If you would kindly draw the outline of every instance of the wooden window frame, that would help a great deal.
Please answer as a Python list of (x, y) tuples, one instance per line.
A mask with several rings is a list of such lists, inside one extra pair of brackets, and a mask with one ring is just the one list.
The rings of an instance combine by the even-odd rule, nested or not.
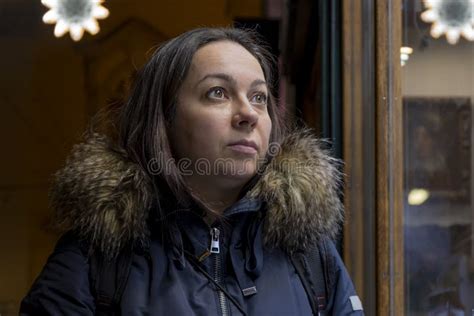
[(345, 171), (347, 175), (344, 201), (347, 211), (348, 223), (344, 228), (344, 257), (346, 265), (363, 300), (367, 315), (404, 315), (403, 199), (403, 122), (400, 69), (400, 55), (402, 19), (401, 0), (343, 0), (343, 133), (343, 156), (346, 163)]

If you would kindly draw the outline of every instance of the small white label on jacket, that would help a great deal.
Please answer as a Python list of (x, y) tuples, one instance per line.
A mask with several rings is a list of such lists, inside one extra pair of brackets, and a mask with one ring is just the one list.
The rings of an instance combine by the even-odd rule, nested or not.
[(350, 299), (353, 311), (359, 311), (363, 310), (362, 304), (358, 296), (350, 296), (349, 299)]

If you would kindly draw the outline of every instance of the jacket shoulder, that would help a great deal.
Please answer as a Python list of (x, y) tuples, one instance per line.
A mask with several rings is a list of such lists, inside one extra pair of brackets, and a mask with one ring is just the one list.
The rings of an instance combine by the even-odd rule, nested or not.
[(326, 254), (326, 263), (328, 266), (328, 274), (331, 274), (330, 281), (331, 295), (328, 304), (328, 315), (364, 315), (363, 308), (355, 289), (349, 274), (334, 244), (331, 240), (327, 239), (324, 242)]
[(93, 315), (95, 309), (94, 300), (90, 289), (89, 276), (89, 262), (85, 246), (73, 233), (67, 233), (59, 239), (53, 252), (49, 257), (42, 271), (21, 303), (20, 310), (20, 315)]

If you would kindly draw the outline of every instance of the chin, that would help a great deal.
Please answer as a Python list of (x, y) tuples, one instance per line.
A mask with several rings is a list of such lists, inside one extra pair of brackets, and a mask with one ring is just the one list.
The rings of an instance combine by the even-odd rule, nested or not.
[(226, 177), (230, 180), (234, 180), (240, 182), (246, 182), (252, 178), (256, 174), (257, 170), (256, 165), (254, 161), (250, 162), (249, 161), (240, 163), (235, 161), (232, 165), (227, 165), (226, 168), (220, 168), (219, 174)]
[(236, 162), (235, 164), (235, 168), (233, 176), (237, 178), (242, 178), (249, 179), (254, 176), (257, 170), (256, 164), (254, 160), (249, 160), (251, 161)]

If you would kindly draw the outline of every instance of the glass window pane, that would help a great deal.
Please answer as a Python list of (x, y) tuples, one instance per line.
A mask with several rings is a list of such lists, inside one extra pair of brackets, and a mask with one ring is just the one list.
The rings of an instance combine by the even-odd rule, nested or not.
[(404, 0), (401, 59), (402, 65), (402, 86), (404, 113), (404, 151), (405, 201), (404, 218), (405, 268), (405, 315), (474, 315), (474, 248), (473, 237), (474, 219), (472, 175), (474, 145), (473, 140), (474, 62), (474, 0)]

